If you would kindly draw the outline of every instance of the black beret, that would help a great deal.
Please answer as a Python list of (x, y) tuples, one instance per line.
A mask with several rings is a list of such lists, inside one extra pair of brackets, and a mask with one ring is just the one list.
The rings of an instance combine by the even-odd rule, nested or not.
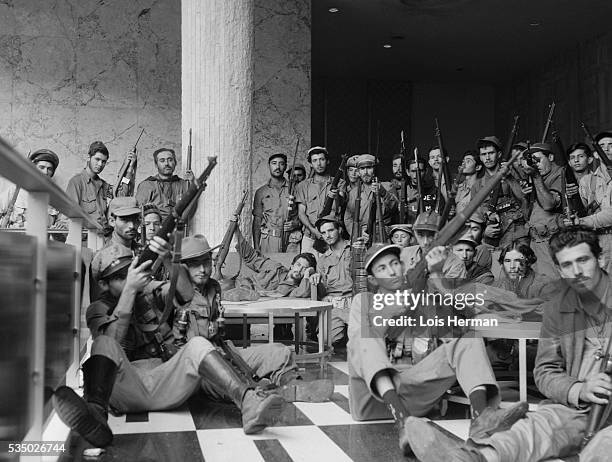
[(59, 157), (52, 151), (48, 149), (39, 149), (31, 154), (29, 158), (34, 163), (41, 161), (46, 161), (52, 163), (54, 171), (56, 170), (59, 164)]

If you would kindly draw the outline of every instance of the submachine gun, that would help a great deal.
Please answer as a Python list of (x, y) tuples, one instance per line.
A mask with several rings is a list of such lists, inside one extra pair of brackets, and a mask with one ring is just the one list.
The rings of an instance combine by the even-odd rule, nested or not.
[[(503, 186), (501, 180), (493, 190), (488, 204), (488, 215), (487, 220), (488, 224), (495, 224), (500, 222), (500, 217), (498, 211), (499, 199), (503, 192)], [(514, 116), (513, 124), (502, 155), (502, 162), (507, 162), (511, 154), (513, 145), (515, 144), (518, 132), (519, 124), (519, 115)], [(495, 247), (499, 246), (499, 238), (487, 238), (487, 242)]]
[[(167, 334), (170, 328), (166, 323), (172, 313), (173, 303), (167, 303), (167, 300), (172, 300), (174, 296), (173, 284), (176, 287), (176, 282), (178, 262), (176, 262), (177, 254), (180, 262), (180, 246), (177, 251), (176, 242), (181, 240), (184, 223), (181, 217), (183, 213), (197, 198), (206, 187), (206, 182), (217, 163), (217, 157), (209, 157), (209, 163), (203, 172), (194, 182), (178, 202), (172, 212), (163, 222), (156, 235), (166, 241), (175, 230), (175, 251), (173, 271), (171, 278), (171, 286), (161, 318), (156, 319), (154, 312), (141, 293), (136, 297), (134, 313), (138, 327), (148, 341), (148, 352), (150, 356), (159, 356), (166, 362), (176, 351), (174, 345), (164, 342), (164, 334)], [(157, 253), (146, 247), (138, 258), (138, 266), (148, 261), (154, 261), (150, 273), (155, 274), (162, 262)]]

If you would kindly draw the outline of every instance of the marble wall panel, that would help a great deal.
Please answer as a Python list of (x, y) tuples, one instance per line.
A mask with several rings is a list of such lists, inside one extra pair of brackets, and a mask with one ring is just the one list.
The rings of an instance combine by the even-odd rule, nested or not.
[(139, 145), (140, 161), (137, 182), (154, 172), (152, 151), (163, 144), (176, 149), (180, 144), (180, 0), (0, 0), (0, 130), (0, 134), (24, 153), (45, 146), (57, 151), (62, 160), (56, 178), (63, 187), (69, 178), (84, 167), (89, 143), (99, 139), (108, 144), (112, 157), (102, 177), (113, 183), (125, 154), (133, 145), (142, 126), (146, 129)]
[(254, 74), (252, 174), (252, 186), (256, 188), (265, 182), (269, 176), (267, 160), (270, 154), (277, 152), (283, 152), (287, 154), (291, 163), (296, 141), (299, 136), (301, 146), (299, 156), (302, 162), (310, 145), (311, 83), (311, 38), (310, 33), (311, 23), (310, 0), (255, 0)]

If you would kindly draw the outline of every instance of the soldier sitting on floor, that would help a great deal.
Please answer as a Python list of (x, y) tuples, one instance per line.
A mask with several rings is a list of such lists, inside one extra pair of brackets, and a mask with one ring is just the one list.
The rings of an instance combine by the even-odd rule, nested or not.
[[(82, 399), (70, 387), (60, 386), (53, 395), (53, 405), (60, 418), (73, 430), (94, 446), (102, 448), (111, 444), (113, 435), (107, 421), (108, 406), (119, 412), (163, 411), (178, 407), (200, 388), (230, 397), (242, 413), (243, 430), (247, 434), (260, 432), (278, 418), (286, 401), (279, 394), (266, 392), (254, 386), (237, 373), (206, 338), (198, 336), (191, 339), (177, 351), (170, 326), (159, 321), (162, 317), (158, 303), (165, 298), (169, 284), (151, 280), (150, 261), (137, 266), (137, 260), (128, 255), (117, 258), (113, 252), (101, 252), (102, 270), (98, 277), (102, 295), (87, 308), (86, 319), (93, 338), (90, 358), (83, 364), (84, 394)], [(179, 275), (176, 293), (177, 302), (183, 302), (191, 298), (193, 290), (184, 267)], [(161, 255), (168, 252), (168, 243), (156, 236), (149, 245), (150, 250)]]

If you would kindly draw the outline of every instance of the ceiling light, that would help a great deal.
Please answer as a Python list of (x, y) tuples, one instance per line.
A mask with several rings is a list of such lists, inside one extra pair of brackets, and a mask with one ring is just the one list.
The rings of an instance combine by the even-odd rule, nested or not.
[(339, 12), (339, 9), (334, 7), (330, 8), (327, 10), (331, 13), (335, 13)]
[(393, 48), (392, 47), (392, 45), (388, 43), (387, 43), (382, 46), (387, 49)]
[(533, 20), (535, 21), (531, 21), (529, 25), (532, 27), (538, 27), (542, 25), (542, 22), (537, 20)]

